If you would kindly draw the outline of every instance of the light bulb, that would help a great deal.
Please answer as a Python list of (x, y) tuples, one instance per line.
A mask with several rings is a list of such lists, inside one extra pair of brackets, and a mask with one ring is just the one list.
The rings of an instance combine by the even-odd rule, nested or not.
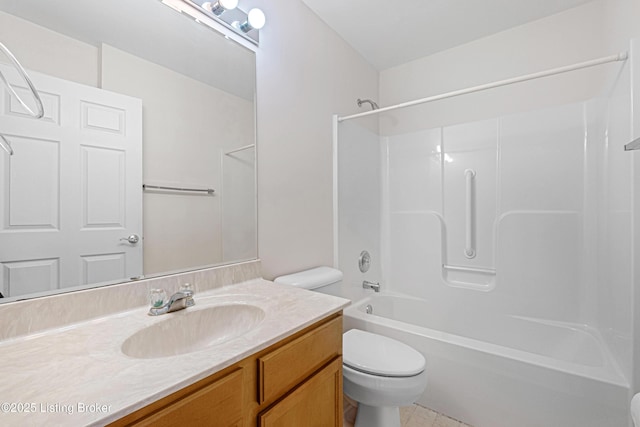
[(247, 21), (246, 21), (238, 26), (243, 32), (247, 33), (253, 29), (259, 30), (264, 27), (265, 23), (265, 14), (259, 9), (255, 8), (248, 11)]
[(238, 4), (238, 0), (219, 0), (218, 3), (226, 10), (232, 10), (236, 8)]
[(202, 7), (210, 12), (211, 12), (217, 16), (219, 16), (223, 13), (228, 10), (232, 10), (236, 8), (238, 4), (238, 0), (219, 0), (215, 2), (210, 2), (208, 1), (203, 3)]
[(266, 20), (264, 13), (259, 9), (255, 8), (248, 11), (248, 22), (251, 27), (258, 30), (264, 27)]

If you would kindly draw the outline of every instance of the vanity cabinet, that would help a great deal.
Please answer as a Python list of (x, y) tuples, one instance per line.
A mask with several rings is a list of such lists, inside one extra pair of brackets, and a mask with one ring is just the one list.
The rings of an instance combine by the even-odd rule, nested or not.
[(342, 426), (342, 314), (335, 314), (254, 354), (231, 366), (145, 407), (109, 425), (112, 426), (197, 426), (237, 427)]

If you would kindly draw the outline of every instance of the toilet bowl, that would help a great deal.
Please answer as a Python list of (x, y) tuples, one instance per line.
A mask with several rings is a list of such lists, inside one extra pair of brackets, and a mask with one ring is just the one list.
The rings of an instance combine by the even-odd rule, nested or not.
[[(343, 382), (344, 394), (358, 402), (358, 412), (356, 418), (355, 427), (400, 427), (399, 406), (409, 405), (419, 398), (426, 388), (427, 380), (426, 361), (422, 354), (405, 344), (385, 336), (352, 328), (343, 334)], [(313, 290), (334, 295), (339, 295), (338, 291), (341, 287), (342, 273), (338, 270), (327, 267), (319, 267), (313, 269), (277, 278), (274, 282)]]
[(422, 354), (405, 344), (384, 336), (356, 329), (352, 329), (343, 334), (343, 386), (345, 394), (359, 403), (355, 427), (400, 427), (399, 407), (411, 404), (417, 400), (425, 390), (427, 382), (426, 361)]

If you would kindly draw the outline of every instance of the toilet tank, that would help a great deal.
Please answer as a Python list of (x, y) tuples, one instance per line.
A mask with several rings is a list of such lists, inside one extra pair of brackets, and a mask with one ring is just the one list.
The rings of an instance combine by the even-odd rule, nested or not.
[(337, 296), (341, 296), (341, 289), (343, 274), (340, 270), (325, 266), (322, 266), (279, 277), (274, 280), (275, 283), (288, 285), (302, 288)]

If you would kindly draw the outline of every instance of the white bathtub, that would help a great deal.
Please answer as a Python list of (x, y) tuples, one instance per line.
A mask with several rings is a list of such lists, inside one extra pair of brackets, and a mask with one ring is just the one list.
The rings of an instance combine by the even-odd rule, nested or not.
[[(587, 326), (513, 316), (475, 312), (471, 310), (449, 310), (433, 302), (401, 295), (381, 293), (373, 295), (355, 303), (345, 310), (345, 330), (357, 328), (392, 337), (412, 346), (423, 353), (427, 360), (428, 386), (419, 403), (477, 427), (627, 427), (629, 386), (619, 371), (598, 333)], [(372, 314), (366, 314), (366, 306), (371, 306)]]

